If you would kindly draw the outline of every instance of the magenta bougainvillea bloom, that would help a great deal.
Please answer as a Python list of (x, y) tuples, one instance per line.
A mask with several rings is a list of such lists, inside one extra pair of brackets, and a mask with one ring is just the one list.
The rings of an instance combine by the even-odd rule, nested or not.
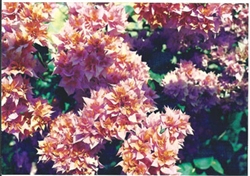
[[(2, 80), (3, 84), (2, 95), (2, 126), (4, 131), (14, 134), (18, 139), (22, 140), (37, 131), (42, 130), (49, 124), (50, 131), (39, 144), (38, 155), (40, 155), (39, 160), (45, 162), (51, 159), (54, 163), (53, 167), (60, 173), (92, 175), (97, 173), (99, 168), (103, 167), (99, 160), (98, 154), (106, 142), (114, 139), (123, 140), (124, 143), (118, 154), (124, 159), (120, 164), (123, 168), (123, 172), (127, 174), (178, 174), (176, 164), (178, 152), (187, 134), (192, 134), (192, 130), (188, 121), (190, 117), (178, 111), (174, 111), (165, 107), (165, 113), (151, 113), (157, 110), (155, 101), (157, 97), (156, 92), (149, 88), (147, 84), (150, 78), (148, 65), (134, 52), (130, 51), (129, 44), (127, 44), (125, 35), (128, 16), (125, 12), (124, 6), (112, 3), (66, 3), (68, 10), (65, 25), (60, 32), (48, 35), (48, 27), (53, 18), (54, 11), (57, 7), (57, 3), (4, 3), (2, 16), (3, 20), (2, 32), (3, 54)], [(41, 71), (38, 60), (34, 59), (34, 43), (47, 47), (56, 52), (50, 53), (54, 59), (55, 68), (53, 73), (61, 76), (59, 86), (63, 87), (68, 95), (73, 95), (79, 104), (78, 111), (60, 114), (52, 121), (51, 117), (52, 107), (45, 100), (33, 97), (30, 79), (36, 78)]]
[[(105, 96), (105, 104), (106, 116), (100, 117), (100, 125), (102, 126), (103, 130), (106, 129), (106, 133), (110, 133), (110, 137), (115, 137), (115, 138), (124, 140), (126, 136), (126, 133), (133, 129), (136, 125), (142, 123), (143, 120), (145, 120), (146, 114), (148, 112), (155, 110), (155, 104), (153, 98), (155, 98), (155, 95), (152, 96), (143, 90), (142, 86), (143, 86), (140, 82), (133, 79), (127, 79), (129, 80), (122, 81), (118, 84), (112, 87), (111, 91), (107, 92)], [(107, 122), (110, 126), (110, 128), (104, 127)]]
[(139, 19), (145, 18), (151, 26), (152, 28), (163, 27), (168, 26), (166, 27), (174, 28), (179, 30), (183, 27), (189, 29), (195, 30), (200, 32), (207, 33), (211, 31), (215, 33), (219, 32), (219, 26), (224, 21), (232, 20), (232, 14), (231, 16), (233, 5), (231, 4), (215, 4), (211, 3), (205, 4), (198, 4), (188, 3), (190, 4), (182, 3), (135, 3), (134, 8), (135, 8), (135, 12), (139, 15)]
[(117, 165), (122, 165), (123, 172), (129, 175), (150, 175), (152, 174), (157, 175), (161, 174), (168, 175), (179, 175), (178, 168), (175, 164), (178, 159), (178, 151), (181, 147), (183, 145), (184, 139), (188, 134), (193, 134), (192, 129), (188, 121), (190, 117), (179, 110), (174, 110), (164, 107), (165, 113), (152, 113), (147, 117), (143, 126), (136, 128), (136, 129), (123, 144), (118, 152), (121, 156), (123, 160)]
[[(68, 94), (72, 94), (79, 89), (92, 89), (97, 90), (101, 87), (106, 87), (110, 84), (116, 84), (120, 81), (135, 76), (146, 81), (149, 79), (148, 68), (146, 64), (141, 62), (141, 58), (134, 53), (130, 51), (128, 44), (125, 43), (121, 34), (125, 31), (125, 27), (127, 16), (124, 10), (123, 6), (110, 3), (105, 5), (95, 4), (87, 4), (69, 3), (69, 20), (66, 22), (65, 27), (60, 34), (54, 35), (59, 39), (58, 46), (58, 54), (55, 54), (55, 63), (56, 67), (53, 74), (60, 74), (62, 78), (60, 86), (64, 87)], [(141, 67), (141, 70), (136, 68)]]
[[(149, 70), (148, 66), (145, 63), (141, 62), (141, 58), (134, 53), (130, 51), (128, 45), (124, 42), (122, 38), (118, 37), (114, 37), (104, 34), (101, 32), (97, 32), (89, 36), (85, 36), (79, 32), (78, 34), (72, 33), (72, 35), (68, 34), (69, 38), (68, 39), (70, 43), (69, 46), (65, 45), (65, 44), (58, 46), (64, 48), (55, 58), (55, 63), (56, 67), (53, 74), (59, 74), (63, 77), (60, 83), (60, 86), (64, 87), (68, 94), (73, 94), (75, 90), (80, 89), (84, 89), (88, 88), (92, 89), (97, 90), (101, 87), (106, 87), (110, 84), (117, 84), (121, 80), (126, 79), (130, 77), (135, 77), (146, 82), (149, 78), (148, 70)], [(72, 49), (71, 45), (75, 46)], [(65, 54), (65, 49), (67, 51)]]
[[(38, 154), (42, 156), (38, 157), (40, 161), (46, 161), (50, 160), (54, 161), (53, 168), (56, 168), (57, 172), (61, 173), (74, 174), (92, 175), (97, 173), (98, 167), (101, 167), (101, 164), (99, 163), (97, 153), (101, 147), (102, 144), (98, 142), (91, 146), (93, 136), (88, 135), (92, 133), (86, 133), (91, 126), (91, 120), (94, 119), (89, 119), (85, 116), (79, 117), (72, 113), (66, 113), (68, 114), (63, 114), (53, 121), (50, 132), (44, 139), (43, 141), (39, 141), (39, 145)], [(76, 127), (83, 127), (77, 130), (81, 130), (81, 134), (78, 134)], [(88, 136), (84, 136), (84, 131), (86, 135)], [(98, 148), (98, 150), (95, 149)]]
[(207, 73), (196, 68), (194, 64), (190, 61), (181, 61), (179, 65), (180, 67), (171, 72), (166, 74), (161, 84), (164, 88), (163, 92), (170, 97), (178, 100), (179, 102), (184, 103), (186, 102), (186, 106), (189, 108), (192, 108), (192, 111), (197, 112), (202, 109), (210, 108), (215, 105), (219, 103), (220, 87), (218, 83), (218, 78), (213, 72)]
[(38, 39), (39, 43), (46, 44), (47, 42), (47, 35), (48, 23), (51, 19), (50, 13), (51, 14), (55, 5), (55, 3), (28, 3), (30, 2), (24, 3), (14, 3), (6, 2), (4, 3), (3, 4), (2, 14), (3, 22), (3, 27), (5, 31), (9, 32), (16, 31), (20, 31), (24, 33), (24, 34), (28, 34), (32, 39), (34, 41)]
[[(45, 161), (49, 159), (55, 162), (54, 166), (58, 172), (85, 174), (95, 174), (98, 168), (103, 167), (99, 164), (97, 154), (103, 147), (103, 145), (107, 140), (112, 141), (113, 138), (124, 140), (127, 134), (135, 130), (136, 126), (142, 124), (145, 120), (147, 116), (147, 112), (155, 110), (154, 98), (156, 98), (155, 93), (151, 90), (141, 81), (130, 78), (108, 88), (101, 88), (97, 91), (91, 89), (91, 94), (90, 98), (84, 97), (83, 100), (85, 104), (83, 108), (78, 111), (78, 116), (71, 113), (59, 116), (53, 123), (49, 134), (43, 141), (39, 143), (39, 152), (37, 153), (41, 155), (41, 160)], [(83, 157), (88, 153), (88, 157), (90, 157), (97, 162), (97, 165), (90, 166), (92, 170), (87, 172), (84, 168), (89, 168), (88, 161), (83, 160), (70, 155), (72, 159), (68, 159), (67, 162), (63, 163), (61, 161), (69, 157), (65, 152), (66, 149), (73, 147), (72, 152), (75, 150), (73, 145), (79, 145), (79, 152), (82, 151), (79, 155)], [(65, 150), (64, 150), (57, 150), (50, 145), (55, 145), (59, 143), (64, 145)], [(66, 166), (75, 163), (81, 163), (86, 162), (82, 169), (76, 164), (76, 168)], [(61, 153), (55, 156), (54, 157), (53, 152), (58, 152)], [(69, 130), (64, 132), (57, 129), (62, 129)], [(57, 135), (62, 137), (56, 137)]]
[(39, 98), (33, 98), (29, 77), (37, 77), (37, 73), (41, 72), (38, 61), (34, 59), (32, 53), (37, 50), (32, 46), (36, 42), (40, 44), (46, 44), (47, 40), (47, 28), (50, 17), (49, 13), (52, 11), (52, 4), (48, 3), (9, 3), (7, 2), (3, 4), (2, 17), (2, 45), (3, 43), (2, 52), (2, 94), (1, 98), (3, 103), (2, 106), (2, 118), (3, 116), (2, 124), (3, 130), (16, 136), (19, 141), (31, 135), (38, 130), (43, 130), (50, 120), (52, 106), (48, 105), (46, 101)]
[(38, 60), (34, 59), (34, 56), (32, 55), (36, 50), (33, 46), (34, 43), (45, 46), (49, 45), (47, 33), (48, 28), (48, 24), (52, 18), (51, 15), (53, 13), (53, 9), (56, 5), (53, 3), (12, 3), (6, 2), (3, 3), (2, 18), (2, 49), (2, 73), (8, 75), (13, 74), (15, 75), (19, 73), (28, 75), (32, 77), (35, 77), (44, 70)]
[(11, 75), (9, 74), (17, 75), (18, 73), (30, 75), (28, 76), (34, 76), (36, 75), (33, 69), (34, 68), (36, 64), (36, 60), (34, 60), (33, 56), (31, 53), (35, 51), (35, 48), (32, 46), (33, 42), (29, 35), (26, 33), (21, 32), (17, 31), (14, 31), (11, 33), (6, 32), (2, 37), (2, 58), (3, 60), (2, 65), (3, 71), (2, 69), (2, 74), (4, 74)]
[(67, 4), (69, 8), (69, 21), (70, 25), (82, 30), (83, 30), (89, 34), (99, 30), (106, 32), (110, 35), (120, 35), (125, 32), (125, 30), (127, 23), (127, 15), (125, 12), (123, 5), (119, 5), (112, 3), (108, 3), (104, 4), (100, 3), (72, 3), (68, 2)]
[(233, 110), (229, 107), (235, 107), (232, 109), (240, 111), (247, 107), (248, 87), (248, 68), (246, 64), (248, 56), (248, 41), (245, 39), (238, 41), (238, 46), (232, 49), (226, 46), (218, 46), (213, 48), (210, 53), (211, 56), (204, 55), (202, 58), (203, 66), (206, 68), (209, 62), (213, 62), (218, 63), (219, 66), (224, 68), (218, 76), (218, 84), (220, 87), (221, 92), (220, 97), (220, 104), (222, 108), (225, 112), (229, 112)]
[(8, 76), (2, 78), (2, 89), (1, 93), (2, 109), (2, 120), (1, 124), (2, 126), (2, 130), (15, 135), (18, 140), (22, 140), (27, 137), (32, 135), (35, 132), (39, 130), (43, 130), (50, 120), (51, 121), (50, 117), (52, 113), (52, 106), (48, 105), (48, 103), (44, 100), (37, 98), (36, 99), (32, 98), (31, 86), (28, 79), (23, 78), (20, 74), (14, 77)]

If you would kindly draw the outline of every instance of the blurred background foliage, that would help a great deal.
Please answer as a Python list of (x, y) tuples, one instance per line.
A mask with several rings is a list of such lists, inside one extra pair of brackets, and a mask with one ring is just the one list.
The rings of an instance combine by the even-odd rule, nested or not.
[[(179, 104), (171, 100), (161, 92), (163, 88), (159, 84), (167, 73), (175, 69), (180, 57), (183, 53), (179, 52), (175, 53), (169, 51), (161, 38), (156, 38), (152, 43), (154, 49), (150, 50), (145, 47), (141, 49), (137, 48), (130, 48), (142, 56), (142, 60), (146, 62), (150, 68), (149, 72), (152, 79), (148, 83), (151, 88), (161, 97), (156, 100), (158, 108), (161, 110), (166, 105), (176, 109), (180, 109), (191, 116), (190, 120), (192, 128), (194, 129), (194, 135), (186, 137), (183, 149), (180, 149), (178, 166), (180, 167), (180, 172), (184, 175), (247, 175), (247, 165), (248, 151), (247, 147), (248, 125), (248, 110), (225, 114), (221, 112), (220, 108), (215, 107), (211, 109), (195, 114), (186, 111), (185, 105)], [(55, 174), (56, 172), (52, 167), (53, 163), (51, 162), (36, 164), (38, 160), (36, 153), (36, 149), (38, 145), (37, 141), (42, 139), (48, 132), (48, 128), (41, 134), (36, 132), (33, 137), (28, 138), (19, 143), (13, 135), (2, 132), (1, 151), (2, 158), (1, 162), (2, 170), (2, 174), (29, 174), (34, 167), (35, 163), (36, 174)], [(68, 96), (64, 89), (58, 86), (61, 78), (57, 75), (52, 75), (54, 67), (50, 52), (46, 46), (34, 45), (37, 51), (34, 55), (34, 59), (39, 59), (47, 70), (38, 79), (32, 78), (32, 82), (34, 96), (46, 99), (54, 107), (56, 112), (65, 113), (74, 109), (75, 103), (73, 96)], [(99, 169), (98, 174), (114, 174), (116, 175), (121, 173), (121, 167), (115, 167), (121, 159), (115, 155), (123, 142), (117, 140), (106, 144), (106, 149), (100, 153), (100, 162), (104, 165), (104, 169)], [(134, 12), (132, 7), (129, 3), (124, 6), (126, 11), (129, 15), (128, 21), (127, 32), (132, 39), (142, 35), (147, 38), (158, 33), (158, 29), (152, 31), (145, 20), (138, 21), (138, 17)], [(49, 24), (49, 35), (59, 32), (67, 18), (67, 8), (63, 2), (55, 15), (54, 21)], [(214, 71), (219, 71), (221, 68), (214, 63), (207, 67)], [(186, 54), (191, 54), (194, 48), (191, 48), (186, 50)], [(194, 50), (199, 50), (203, 53), (209, 53), (197, 48)], [(56, 118), (56, 113), (54, 113), (52, 118)]]

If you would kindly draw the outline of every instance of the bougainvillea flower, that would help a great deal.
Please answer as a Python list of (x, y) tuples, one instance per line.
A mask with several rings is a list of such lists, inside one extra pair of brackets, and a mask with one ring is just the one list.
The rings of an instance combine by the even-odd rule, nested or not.
[(189, 102), (185, 104), (188, 108), (192, 108), (193, 112), (197, 112), (202, 109), (206, 108), (210, 108), (215, 105), (219, 103), (220, 87), (218, 83), (218, 78), (213, 72), (207, 73), (196, 68), (191, 61), (181, 61), (180, 68), (177, 68), (173, 71), (167, 74), (164, 78), (161, 83), (164, 88), (163, 92), (172, 98), (176, 98), (180, 103)]
[(210, 3), (206, 4), (202, 4), (170, 3), (135, 3), (134, 5), (135, 13), (139, 15), (139, 19), (145, 18), (151, 26), (153, 28), (162, 27), (166, 27), (166, 26), (180, 30), (183, 26), (185, 28), (202, 32), (205, 34), (211, 31), (211, 32), (215, 33), (219, 32), (219, 27), (225, 20), (227, 21), (232, 19), (232, 4), (216, 4)]
[(177, 155), (179, 150), (182, 146), (185, 138), (189, 134), (193, 134), (192, 129), (189, 122), (188, 123), (190, 117), (178, 110), (171, 110), (170, 108), (164, 107), (165, 113), (152, 113), (147, 117), (146, 117), (145, 121), (141, 127), (138, 126), (133, 133), (131, 133), (127, 140), (125, 140), (122, 146), (119, 150), (118, 153), (123, 159), (118, 165), (122, 166), (124, 173), (129, 174), (153, 174), (157, 175), (161, 174), (172, 175), (179, 175), (178, 168), (175, 164), (178, 159)]
[(19, 73), (19, 75), (12, 77), (14, 76), (6, 76), (2, 77), (2, 87), (1, 96), (2, 106), (6, 103), (8, 99), (9, 99), (17, 105), (19, 101), (19, 99), (23, 99), (28, 100), (28, 98), (31, 98), (32, 94), (31, 86), (28, 79), (24, 79)]
[[(77, 122), (80, 122), (82, 124), (78, 127), (89, 127), (88, 123), (84, 124), (87, 121), (82, 121), (84, 117), (78, 117), (72, 113), (68, 113), (60, 116), (51, 124), (51, 129), (49, 134), (45, 137), (43, 141), (39, 141), (39, 145), (38, 154), (42, 156), (38, 157), (40, 161), (46, 161), (51, 159), (54, 163), (53, 168), (57, 168), (57, 172), (71, 174), (92, 175), (97, 173), (98, 167), (102, 167), (98, 160), (98, 156), (96, 154), (96, 147), (92, 148), (85, 138), (85, 142), (80, 140), (76, 141), (74, 135), (76, 131)], [(89, 120), (89, 119), (85, 117), (85, 120)], [(101, 143), (97, 145), (102, 145)]]

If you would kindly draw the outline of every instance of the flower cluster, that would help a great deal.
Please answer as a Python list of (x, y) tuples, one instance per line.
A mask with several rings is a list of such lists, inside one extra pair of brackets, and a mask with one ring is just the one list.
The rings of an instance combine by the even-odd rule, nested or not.
[(157, 97), (154, 92), (140, 82), (132, 78), (127, 80), (123, 81), (111, 88), (111, 90), (107, 92), (104, 97), (104, 107), (105, 113), (100, 116), (97, 123), (97, 127), (99, 131), (106, 139), (111, 140), (112, 137), (117, 139), (124, 140), (126, 136), (126, 134), (135, 128), (135, 126), (141, 123), (145, 120), (146, 114), (148, 112), (155, 110), (155, 104), (153, 99)]
[(50, 116), (52, 113), (52, 108), (45, 100), (32, 98), (32, 93), (30, 84), (28, 79), (23, 78), (21, 75), (18, 75), (13, 77), (9, 76), (2, 77), (2, 93), (1, 97), (2, 107), (2, 130), (15, 135), (17, 139), (22, 140), (27, 137), (32, 135), (35, 131), (44, 129), (50, 120)]
[(71, 2), (67, 3), (67, 4), (69, 8), (69, 24), (81, 30), (85, 29), (83, 30), (88, 33), (86, 34), (92, 33), (95, 31), (101, 30), (106, 32), (110, 35), (120, 35), (125, 32), (125, 27), (127, 23), (127, 14), (126, 14), (123, 6), (121, 5), (116, 5), (113, 3), (102, 4), (100, 3), (69, 3)]
[(27, 137), (32, 135), (35, 131), (44, 129), (47, 124), (50, 120), (50, 116), (52, 113), (52, 108), (46, 101), (39, 98), (33, 98), (31, 85), (30, 84), (30, 77), (37, 77), (38, 73), (45, 70), (37, 60), (35, 60), (33, 54), (36, 50), (33, 46), (34, 42), (46, 44), (47, 26), (45, 23), (49, 22), (50, 18), (49, 12), (51, 13), (53, 4), (45, 3), (11, 3), (7, 2), (3, 4), (2, 17), (2, 62), (2, 89), (1, 93), (2, 105), (2, 126), (4, 131), (14, 134), (18, 139), (22, 140)]
[(82, 128), (81, 130), (86, 132), (91, 128), (90, 124), (91, 120), (85, 117), (81, 118), (70, 112), (70, 113), (60, 115), (51, 125), (51, 129), (49, 134), (45, 137), (43, 141), (39, 141), (39, 145), (38, 154), (41, 155), (39, 159), (41, 161), (46, 161), (50, 160), (54, 161), (53, 168), (56, 168), (58, 172), (63, 173), (67, 171), (68, 174), (77, 174), (92, 175), (96, 173), (100, 164), (98, 161), (98, 157), (95, 153), (99, 151), (95, 147), (96, 145), (100, 146), (103, 144), (98, 143), (94, 146), (89, 146), (89, 141), (92, 140), (92, 136), (87, 136), (90, 138), (84, 138), (84, 140), (80, 140), (79, 134), (77, 132), (76, 128), (79, 124), (78, 123), (80, 122)]
[[(146, 56), (150, 55), (150, 50), (161, 49), (164, 44), (167, 46), (167, 51), (169, 51), (175, 55), (179, 51), (186, 53), (181, 56), (193, 61), (197, 66), (201, 64), (201, 58), (204, 53), (201, 53), (200, 49), (205, 50), (211, 50), (214, 45), (219, 46), (224, 45), (230, 47), (239, 40), (247, 38), (248, 32), (248, 4), (185, 4), (168, 4), (164, 5), (160, 3), (150, 3), (152, 4), (143, 3), (141, 4), (135, 4), (136, 9), (135, 12), (139, 11), (140, 18), (144, 18), (148, 20), (154, 30), (150, 36), (143, 30), (138, 33), (138, 37), (131, 40), (132, 46), (138, 53)], [(171, 23), (179, 18), (188, 18), (193, 15), (185, 15), (185, 13), (177, 14), (178, 18), (173, 18), (176, 16), (176, 9), (181, 8), (185, 9), (186, 7), (192, 9), (193, 13), (200, 13), (203, 11), (209, 14), (211, 11), (210, 17), (214, 19), (210, 22), (218, 24), (211, 26), (216, 26), (217, 30), (216, 34), (212, 29), (205, 32), (198, 28), (189, 27), (193, 24), (184, 20), (188, 23), (182, 26), (181, 23)], [(158, 13), (164, 20), (164, 24), (161, 29), (156, 27), (161, 25), (157, 23), (153, 28), (152, 23), (160, 19), (156, 17)], [(208, 28), (208, 25), (203, 24), (198, 17), (196, 22)], [(171, 14), (175, 14), (174, 16), (168, 16), (169, 12)], [(150, 20), (146, 18), (155, 18), (155, 20)], [(202, 16), (198, 15), (202, 19), (207, 19)], [(187, 53), (185, 52), (191, 48), (192, 50)], [(152, 13), (156, 15), (148, 15)], [(166, 14), (162, 13), (160, 12), (165, 12)], [(169, 8), (169, 10), (165, 9)]]
[[(106, 87), (110, 84), (117, 84), (120, 80), (135, 76), (146, 81), (149, 79), (148, 71), (149, 69), (145, 63), (142, 63), (140, 57), (129, 51), (129, 47), (124, 41), (120, 34), (125, 31), (126, 13), (121, 5), (118, 6), (111, 3), (105, 5), (69, 3), (69, 20), (66, 22), (65, 27), (60, 34), (55, 35), (58, 39), (58, 54), (55, 54), (55, 66), (54, 74), (59, 74), (62, 78), (60, 86), (64, 87), (66, 91), (69, 95), (79, 90), (90, 89), (97, 90), (101, 87)], [(139, 67), (142, 69), (134, 69)]]
[(234, 106), (234, 110), (242, 110), (247, 107), (248, 87), (248, 68), (246, 65), (247, 60), (248, 44), (247, 40), (243, 40), (238, 42), (238, 47), (231, 51), (224, 47), (218, 47), (214, 48), (211, 52), (211, 57), (203, 56), (203, 67), (207, 67), (209, 62), (216, 62), (219, 66), (224, 68), (219, 76), (219, 84), (222, 91), (220, 97), (220, 102), (222, 109), (226, 112), (231, 111), (230, 107)]
[[(164, 27), (161, 29), (156, 29), (150, 36), (146, 36), (145, 30), (137, 34), (139, 36), (131, 41), (133, 48), (142, 56), (143, 60), (148, 60), (148, 63), (154, 62), (155, 63), (159, 62), (159, 67), (154, 70), (165, 69), (170, 64), (168, 60), (173, 55), (177, 57), (177, 63), (180, 59), (193, 61), (192, 62), (200, 69), (207, 72), (216, 64), (218, 69), (212, 69), (217, 75), (218, 79), (217, 88), (219, 85), (220, 91), (219, 101), (221, 106), (226, 112), (230, 111), (230, 105), (235, 106), (234, 110), (241, 110), (245, 108), (247, 103), (247, 69), (246, 64), (248, 49), (248, 44), (247, 40), (248, 36), (248, 4), (175, 4), (169, 4), (165, 6), (161, 6), (161, 4), (135, 4), (136, 9), (135, 12), (140, 11), (140, 18), (144, 18), (148, 20), (151, 25), (156, 21), (147, 19), (147, 18), (164, 19), (165, 21), (159, 23), (167, 25), (160, 25), (155, 23), (154, 29), (157, 25)], [(166, 14), (175, 13), (177, 8), (189, 9), (185, 7), (191, 8), (192, 5), (192, 13), (196, 13), (196, 9), (204, 14), (206, 13), (212, 15), (214, 19), (213, 22), (217, 23), (217, 33), (209, 29), (205, 36), (198, 28), (191, 29), (188, 24), (184, 25), (180, 28), (181, 23), (179, 22), (174, 26), (175, 23), (171, 23), (175, 18), (168, 19), (168, 17), (157, 18), (152, 15), (147, 15), (151, 13), (157, 15), (158, 12), (165, 11), (158, 9), (171, 8)], [(154, 53), (148, 51), (152, 50), (157, 50), (157, 52), (161, 52), (163, 45), (166, 45), (165, 61)], [(181, 13), (180, 18), (186, 18), (185, 13)]]
[(3, 68), (2, 73), (11, 74), (18, 74), (16, 73), (26, 74), (32, 77), (36, 76), (36, 72), (40, 72), (42, 68), (38, 61), (34, 59), (32, 54), (37, 50), (33, 46), (34, 42), (46, 46), (47, 44), (47, 35), (48, 23), (51, 19), (51, 16), (53, 4), (49, 3), (11, 3), (7, 2), (3, 4), (2, 17), (2, 40), (3, 48), (2, 46)]
[(218, 78), (213, 72), (207, 73), (196, 68), (194, 64), (190, 61), (183, 61), (179, 64), (179, 68), (177, 68), (173, 71), (168, 73), (163, 79), (161, 84), (164, 88), (163, 92), (167, 95), (174, 99), (175, 99), (181, 103), (186, 103), (187, 108), (192, 109), (195, 113), (202, 109), (210, 108), (215, 105), (219, 103), (219, 99), (220, 89), (218, 82)]
[(160, 26), (163, 27), (167, 26), (171, 28), (179, 29), (183, 27), (189, 29), (205, 32), (211, 31), (215, 33), (219, 31), (219, 26), (222, 22), (221, 23), (222, 18), (224, 21), (232, 19), (231, 13), (233, 5), (231, 4), (219, 4), (221, 5), (211, 3), (207, 4), (198, 4), (188, 3), (190, 4), (180, 3), (135, 3), (134, 7), (136, 13), (140, 16), (139, 19), (145, 18), (152, 27), (156, 28)]
[[(39, 142), (39, 146), (38, 153), (42, 161), (52, 160), (55, 164), (54, 165), (58, 172), (78, 174), (94, 174), (101, 165), (98, 161), (97, 153), (103, 148), (103, 144), (108, 140), (116, 139), (125, 140), (126, 135), (132, 131), (134, 131), (136, 126), (143, 123), (146, 118), (146, 113), (155, 109), (154, 99), (156, 96), (153, 91), (146, 86), (143, 82), (137, 81), (133, 79), (128, 79), (117, 84), (109, 88), (100, 88), (98, 91), (92, 90), (90, 98), (84, 97), (85, 106), (78, 112), (78, 116), (71, 113), (61, 115), (52, 123), (50, 133), (43, 141)], [(89, 161), (95, 161), (96, 165), (89, 163)], [(60, 148), (56, 147), (60, 143)]]
[[(188, 121), (190, 117), (165, 107), (165, 113), (147, 115), (157, 109), (154, 99), (159, 98), (156, 94), (147, 84), (150, 78), (148, 65), (137, 55), (131, 51), (124, 35), (128, 17), (123, 6), (112, 3), (103, 4), (87, 3), (67, 3), (68, 10), (65, 25), (59, 33), (52, 33), (48, 34), (49, 24), (53, 19), (53, 14), (58, 4), (53, 3), (5, 3), (2, 15), (3, 21), (2, 40), (3, 46), (2, 51), (3, 59), (2, 80), (3, 84), (2, 97), (2, 122), (3, 130), (14, 135), (21, 140), (35, 132), (44, 129), (48, 123), (50, 128), (48, 135), (39, 143), (38, 155), (40, 155), (39, 160), (45, 162), (51, 159), (54, 163), (53, 168), (56, 168), (57, 172), (71, 174), (96, 174), (99, 168), (103, 167), (99, 160), (98, 154), (106, 142), (117, 139), (125, 142), (124, 146), (136, 143), (135, 139), (141, 142), (136, 147), (139, 154), (134, 162), (140, 167), (135, 171), (127, 170), (128, 159), (124, 158), (123, 149), (119, 151), (124, 160), (122, 164), (124, 172), (128, 174), (133, 173), (163, 174), (170, 173), (177, 173), (176, 161), (178, 152), (187, 134), (192, 134), (192, 130)], [(36, 79), (41, 71), (42, 66), (35, 57), (36, 49), (33, 44), (45, 46), (54, 51), (51, 55), (54, 59), (55, 68), (53, 74), (60, 75), (60, 86), (66, 91), (68, 95), (74, 97), (78, 103), (85, 103), (78, 106), (80, 110), (76, 113), (70, 112), (63, 114), (56, 112), (58, 116), (51, 122), (52, 107), (44, 100), (33, 97), (30, 80)], [(140, 148), (144, 143), (148, 144), (146, 148)], [(157, 127), (164, 128), (163, 132)], [(164, 156), (160, 155), (163, 151)]]
[(178, 157), (177, 155), (179, 150), (183, 144), (185, 136), (188, 134), (192, 134), (192, 129), (188, 121), (190, 117), (184, 114), (179, 110), (174, 110), (164, 107), (165, 113), (159, 113), (159, 112), (150, 114), (146, 119), (142, 127), (138, 127), (135, 132), (131, 134), (128, 140), (124, 142), (118, 153), (121, 155), (123, 160), (118, 164), (122, 166), (124, 172), (130, 175), (149, 175), (151, 174), (158, 175), (162, 174), (167, 175), (179, 175), (178, 171), (178, 167), (174, 166)]
[[(230, 30), (232, 30), (236, 35), (237, 33), (237, 37), (248, 37), (248, 20), (249, 8), (249, 4), (247, 3), (243, 4), (235, 4), (233, 7), (233, 9), (235, 13), (233, 17), (233, 19), (232, 23), (227, 24), (227, 26)], [(226, 25), (226, 24), (224, 25), (225, 27)]]

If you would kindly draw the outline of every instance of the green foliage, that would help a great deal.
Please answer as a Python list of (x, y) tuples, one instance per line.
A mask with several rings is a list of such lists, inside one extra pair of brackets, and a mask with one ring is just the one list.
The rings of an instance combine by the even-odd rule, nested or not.
[(130, 16), (134, 15), (134, 11), (133, 7), (129, 5), (125, 5), (124, 8), (126, 13)]
[(148, 86), (153, 90), (155, 90), (155, 85), (153, 80), (148, 80)]
[[(211, 171), (211, 167), (216, 173), (220, 174), (224, 174), (224, 170), (222, 167), (220, 162), (212, 156), (211, 157), (207, 157), (194, 159), (192, 160), (194, 161), (190, 162), (183, 163), (179, 165), (180, 169), (179, 172), (180, 172), (184, 175), (207, 175), (207, 171), (208, 173), (210, 168)], [(200, 173), (199, 174), (197, 173), (200, 169)]]
[(2, 132), (1, 136), (2, 138), (1, 140), (6, 142), (2, 143), (1, 144), (1, 173), (4, 174), (9, 173), (13, 173), (14, 167), (14, 165), (12, 163), (13, 156), (15, 152), (17, 152), (15, 147), (14, 146), (16, 142), (15, 141), (15, 137), (13, 135)]
[(179, 172), (180, 172), (184, 175), (196, 175), (198, 174), (194, 171), (197, 170), (193, 167), (192, 163), (188, 162), (189, 163), (183, 163), (179, 165), (180, 169)]
[(211, 175), (215, 175), (222, 174), (220, 175), (231, 174), (235, 174), (237, 173), (246, 174), (247, 154), (247, 141), (247, 128), (248, 110), (238, 112), (216, 117), (219, 124), (214, 124), (214, 128), (210, 127), (211, 129), (220, 127), (219, 122), (225, 126), (221, 126), (222, 132), (214, 135), (210, 138), (199, 144), (199, 153), (191, 157), (179, 165), (181, 173), (185, 175), (200, 175), (204, 174)]
[(203, 158), (195, 159), (193, 161), (195, 166), (200, 169), (204, 170), (208, 169), (211, 165), (214, 159), (214, 157), (205, 157), (207, 158)]
[(154, 80), (159, 83), (161, 83), (161, 82), (165, 75), (163, 74), (159, 74), (155, 73), (151, 70), (149, 70), (150, 77)]
[(224, 170), (221, 165), (219, 161), (216, 159), (214, 159), (211, 164), (212, 168), (216, 171), (221, 174), (224, 174)]

